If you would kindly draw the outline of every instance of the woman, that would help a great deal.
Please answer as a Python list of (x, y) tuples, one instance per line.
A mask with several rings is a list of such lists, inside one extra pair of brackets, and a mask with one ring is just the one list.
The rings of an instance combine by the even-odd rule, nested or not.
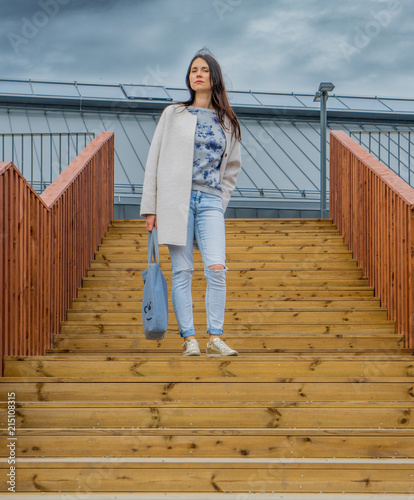
[(234, 356), (238, 354), (222, 340), (226, 294), (225, 235), (224, 213), (236, 184), (236, 179), (241, 167), (240, 144), (241, 135), (239, 122), (228, 101), (220, 65), (210, 53), (198, 52), (191, 61), (186, 76), (186, 82), (191, 98), (183, 103), (169, 106), (163, 111), (153, 137), (147, 160), (140, 214), (146, 217), (146, 227), (148, 232), (157, 227), (159, 243), (168, 245), (172, 263), (172, 301), (181, 337), (185, 338), (183, 356), (200, 356), (200, 348), (195, 336), (191, 290), (193, 267), (193, 245), (195, 240), (202, 255), (207, 283), (206, 297), (207, 329), (209, 336), (206, 351), (206, 356)]

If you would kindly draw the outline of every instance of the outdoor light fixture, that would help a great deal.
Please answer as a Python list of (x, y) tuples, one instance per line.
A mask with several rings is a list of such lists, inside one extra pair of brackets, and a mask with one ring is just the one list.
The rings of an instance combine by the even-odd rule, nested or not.
[(334, 90), (335, 86), (330, 82), (321, 82), (319, 88), (314, 98), (314, 102), (320, 102), (320, 100), (322, 93), (326, 92), (330, 92)]
[(329, 96), (328, 93), (334, 90), (335, 86), (330, 82), (321, 82), (314, 98), (314, 102), (321, 102), (320, 113), (320, 134), (321, 138), (320, 149), (320, 165), (321, 169), (320, 182), (320, 218), (327, 218), (328, 214), (326, 208), (326, 180), (327, 176), (326, 155), (326, 143), (327, 121), (327, 113), (326, 104)]

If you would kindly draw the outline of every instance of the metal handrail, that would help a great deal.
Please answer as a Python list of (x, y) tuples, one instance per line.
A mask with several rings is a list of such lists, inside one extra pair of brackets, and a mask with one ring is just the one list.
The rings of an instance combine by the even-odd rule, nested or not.
[[(285, 189), (265, 188), (253, 187), (249, 188), (237, 187), (232, 195), (232, 198), (250, 198), (273, 199), (295, 199), (320, 200), (320, 190), (300, 189)], [(122, 184), (118, 183), (114, 185), (115, 191), (115, 196), (124, 195), (128, 195), (137, 196), (142, 195), (142, 184)]]
[(29, 184), (39, 193), (46, 189), (63, 170), (72, 161), (77, 157), (80, 151), (86, 147), (89, 142), (95, 138), (95, 133), (91, 132), (63, 132), (61, 133), (8, 133), (0, 134), (0, 155), (1, 161), (5, 161), (10, 160), (19, 170), (26, 179)]
[(411, 186), (414, 187), (414, 176), (411, 167), (413, 161), (414, 146), (412, 132), (408, 131), (380, 132), (382, 131), (362, 131), (354, 132), (352, 130), (349, 134), (354, 140), (367, 149), (367, 151), (383, 163)]

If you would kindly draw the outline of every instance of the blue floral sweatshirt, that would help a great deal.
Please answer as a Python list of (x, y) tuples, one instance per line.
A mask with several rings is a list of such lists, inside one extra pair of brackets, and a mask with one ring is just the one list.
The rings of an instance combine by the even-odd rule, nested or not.
[(197, 108), (189, 106), (188, 111), (197, 116), (197, 124), (195, 133), (192, 187), (192, 189), (201, 191), (221, 197), (222, 189), (220, 182), (219, 171), (222, 156), (224, 152), (226, 144), (226, 138), (218, 119), (215, 110), (204, 108)]

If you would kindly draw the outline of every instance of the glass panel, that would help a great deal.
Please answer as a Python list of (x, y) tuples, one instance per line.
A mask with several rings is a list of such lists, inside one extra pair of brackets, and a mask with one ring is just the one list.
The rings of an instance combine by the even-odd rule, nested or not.
[(187, 101), (190, 97), (190, 95), (187, 89), (174, 89), (168, 88), (167, 90), (169, 95), (171, 96), (174, 101), (178, 102), (182, 102)]
[(396, 100), (386, 99), (382, 99), (383, 103), (388, 106), (393, 110), (395, 111), (408, 112), (413, 112), (414, 110), (414, 100), (402, 100), (394, 99)]
[(260, 106), (260, 103), (254, 98), (252, 94), (245, 92), (233, 92), (229, 91), (228, 94), (229, 100), (232, 105), (237, 105), (235, 104), (243, 105), (247, 105)]
[(124, 89), (127, 94), (128, 98), (135, 99), (170, 99), (169, 95), (168, 95), (163, 87), (152, 86), (140, 85), (123, 85)]
[(120, 99), (126, 99), (125, 95), (120, 86), (110, 86), (100, 85), (102, 86), (95, 85), (77, 84), (77, 87), (83, 98), (84, 97), (97, 98)]
[(340, 101), (347, 105), (350, 109), (355, 110), (362, 110), (385, 111), (389, 111), (389, 109), (381, 103), (381, 102), (374, 98), (357, 98), (343, 97), (339, 97)]
[(33, 90), (35, 95), (60, 96), (79, 97), (79, 94), (74, 84), (60, 84), (44, 83), (32, 82)]
[(0, 93), (13, 94), (27, 94), (32, 95), (31, 87), (29, 82), (9, 81), (0, 81)]
[[(297, 100), (298, 98), (300, 102), (302, 102), (305, 107), (314, 108), (320, 108), (320, 103), (318, 102), (313, 102), (314, 96), (308, 95), (297, 95)], [(328, 104), (330, 100), (329, 98), (328, 102)]]
[(258, 100), (264, 105), (276, 106), (299, 107), (304, 107), (293, 95), (279, 94), (270, 94), (254, 93)]
[[(304, 95), (297, 95), (297, 98), (302, 102), (303, 102), (306, 107), (313, 108), (320, 108), (320, 102), (313, 102), (314, 96)], [(329, 97), (328, 101), (327, 102), (327, 108), (330, 109), (348, 109), (344, 104), (339, 101), (334, 97)]]

